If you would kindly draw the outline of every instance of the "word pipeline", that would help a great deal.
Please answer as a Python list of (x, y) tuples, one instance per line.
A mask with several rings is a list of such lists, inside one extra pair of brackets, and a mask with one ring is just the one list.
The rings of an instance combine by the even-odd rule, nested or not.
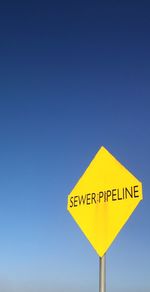
[(139, 196), (139, 192), (138, 185), (133, 185), (135, 186), (119, 188), (115, 188), (104, 191), (100, 191), (97, 193), (94, 192), (83, 195), (79, 195), (71, 196), (69, 199), (69, 207), (77, 207), (81, 205), (88, 205), (95, 204), (108, 203), (111, 201), (118, 201), (122, 200), (138, 198)]

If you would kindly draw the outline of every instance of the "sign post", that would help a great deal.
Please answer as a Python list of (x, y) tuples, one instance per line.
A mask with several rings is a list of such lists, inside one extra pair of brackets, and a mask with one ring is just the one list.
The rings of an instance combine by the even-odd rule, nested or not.
[(100, 260), (100, 283), (99, 288), (100, 292), (106, 292), (105, 255), (110, 246), (139, 203), (143, 199), (142, 192), (142, 183), (130, 172), (110, 153), (103, 147), (101, 147), (90, 164), (73, 189), (69, 195), (67, 209), (81, 229), (101, 259)]
[(106, 292), (106, 255), (103, 255), (103, 257), (99, 257), (99, 292)]

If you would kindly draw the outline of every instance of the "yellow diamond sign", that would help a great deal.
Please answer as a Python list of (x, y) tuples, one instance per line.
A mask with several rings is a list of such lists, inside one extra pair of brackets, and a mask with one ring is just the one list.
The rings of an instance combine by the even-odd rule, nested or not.
[(87, 238), (98, 254), (98, 255), (102, 257), (110, 246), (113, 241), (134, 210), (142, 199), (142, 183), (122, 165), (102, 146), (88, 167), (71, 192), (68, 197), (68, 210)]

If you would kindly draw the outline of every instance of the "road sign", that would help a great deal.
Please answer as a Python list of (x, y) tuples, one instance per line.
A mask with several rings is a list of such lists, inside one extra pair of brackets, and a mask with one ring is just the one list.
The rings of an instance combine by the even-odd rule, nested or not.
[(100, 257), (104, 255), (117, 235), (132, 213), (142, 199), (142, 183), (122, 165), (102, 146), (92, 161), (71, 192), (68, 197), (68, 204), (67, 208), (70, 213), (85, 235)]

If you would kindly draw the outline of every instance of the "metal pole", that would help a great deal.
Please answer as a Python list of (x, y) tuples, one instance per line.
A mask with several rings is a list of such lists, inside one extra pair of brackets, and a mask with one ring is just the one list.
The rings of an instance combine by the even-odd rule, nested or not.
[(99, 292), (106, 292), (106, 262), (105, 255), (104, 253), (103, 257), (99, 257), (99, 270), (100, 268), (99, 275)]

